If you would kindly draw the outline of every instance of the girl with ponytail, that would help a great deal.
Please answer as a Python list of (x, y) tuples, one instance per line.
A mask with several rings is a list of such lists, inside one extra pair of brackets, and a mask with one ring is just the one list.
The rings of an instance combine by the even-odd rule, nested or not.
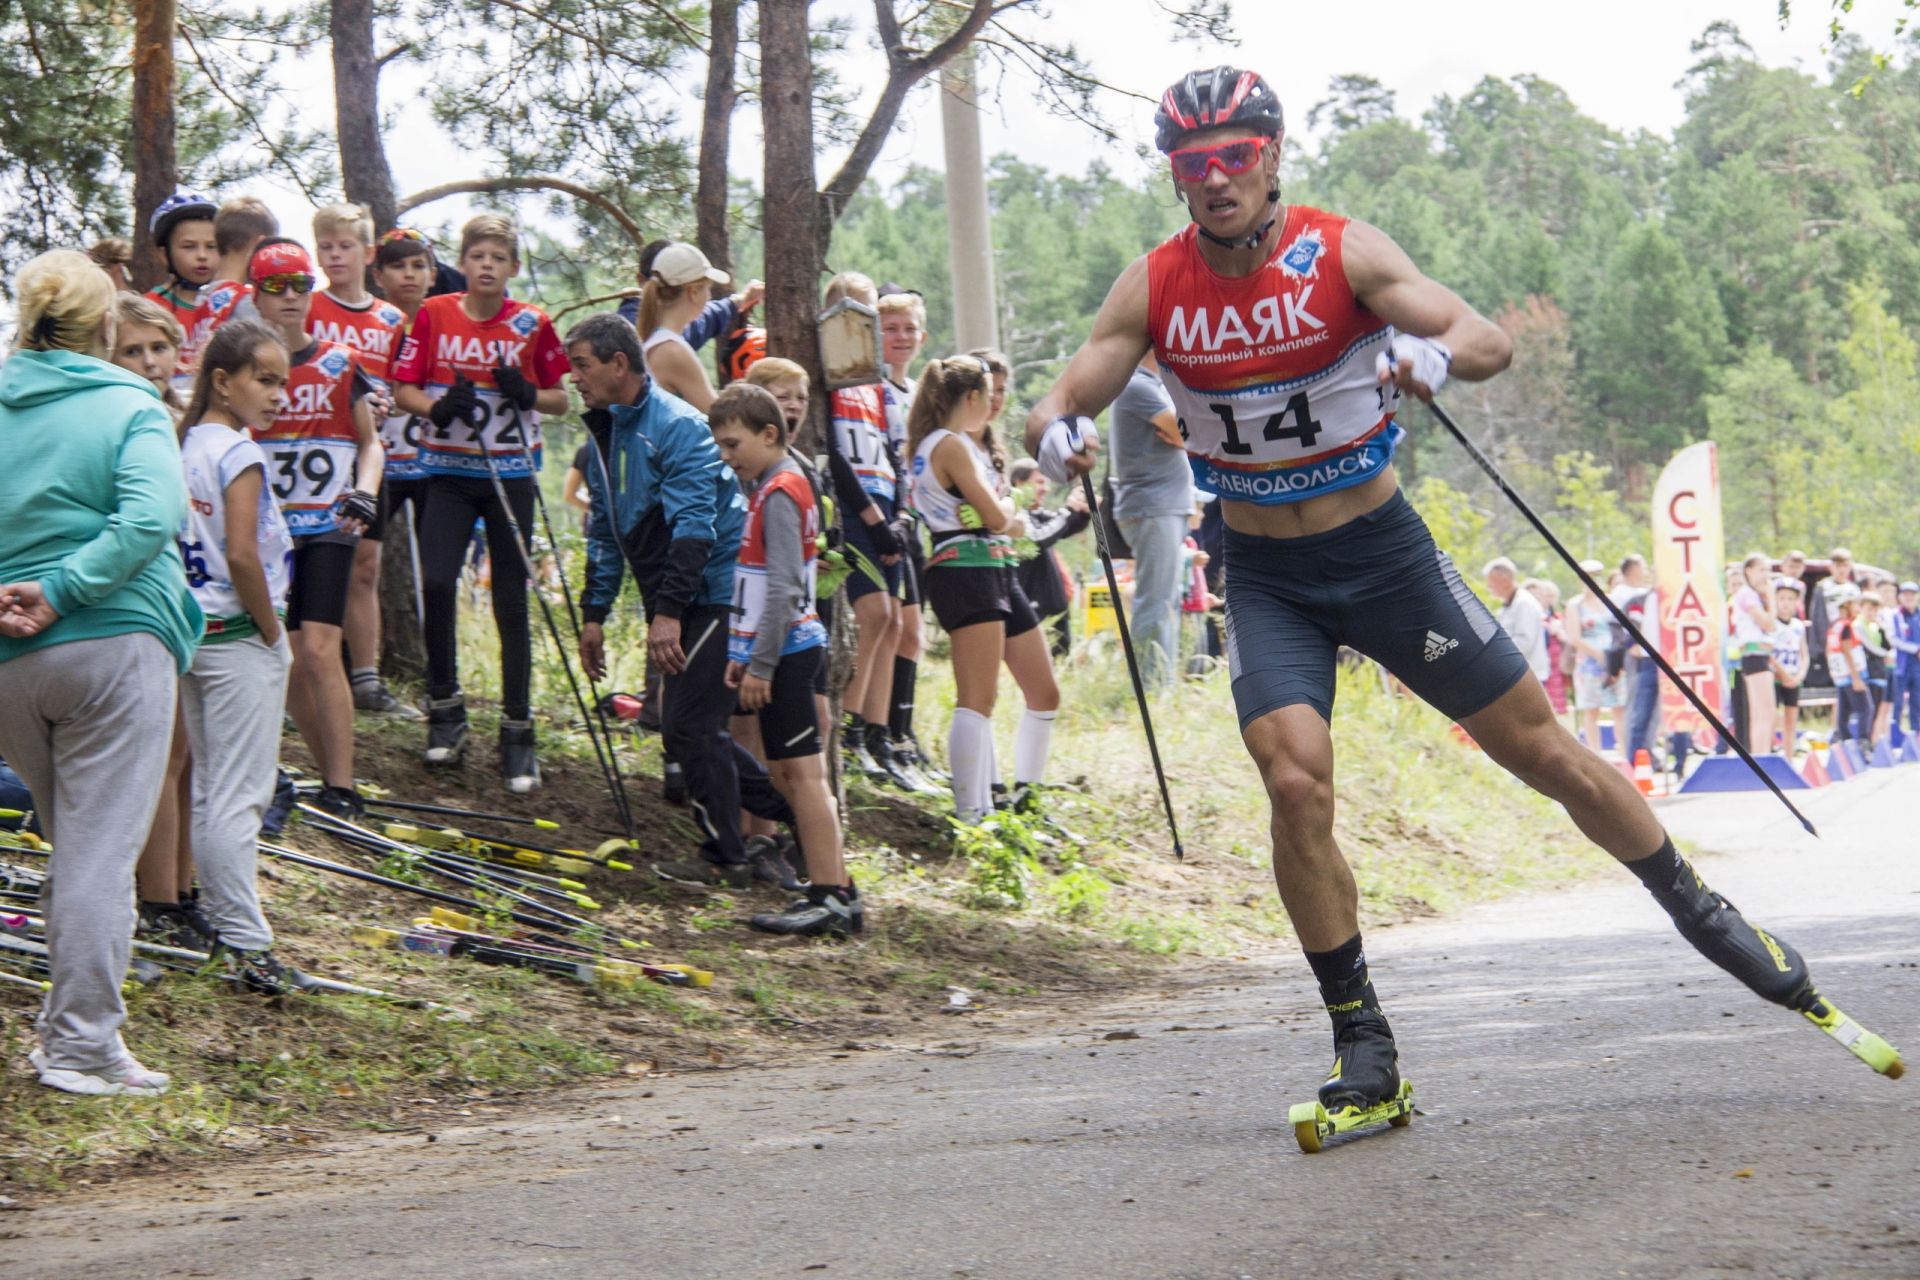
[(1015, 616), (1012, 539), (1024, 532), (1024, 521), (999, 494), (997, 474), (984, 441), (992, 410), (992, 370), (986, 359), (964, 355), (931, 362), (922, 373), (908, 420), (912, 500), (932, 537), (924, 592), (950, 638), (957, 696), (948, 741), (956, 819), (974, 825), (993, 810), (994, 753), (991, 721), (1007, 635), (1037, 628), (1037, 618)]

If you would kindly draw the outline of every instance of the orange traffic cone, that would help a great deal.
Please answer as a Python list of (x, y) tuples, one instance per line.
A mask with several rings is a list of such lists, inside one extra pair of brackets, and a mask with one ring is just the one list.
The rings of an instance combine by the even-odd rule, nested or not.
[(1649, 751), (1643, 748), (1636, 751), (1633, 766), (1633, 780), (1636, 786), (1643, 795), (1651, 796), (1655, 794), (1655, 783)]

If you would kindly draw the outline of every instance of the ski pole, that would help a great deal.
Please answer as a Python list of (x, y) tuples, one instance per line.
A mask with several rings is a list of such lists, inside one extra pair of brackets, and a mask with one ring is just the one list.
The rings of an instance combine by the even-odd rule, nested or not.
[(1747, 749), (1662, 655), (1658, 647), (1645, 637), (1620, 605), (1614, 602), (1586, 571), (1546, 524), (1517, 493), (1486, 454), (1475, 445), (1437, 400), (1426, 401), (1433, 414), (1533, 527), (1576, 574), (1585, 587), (1602, 604), (1670, 681), (1680, 690), (1694, 709), (1720, 736), (1812, 836), (1819, 837), (1814, 825), (1792, 802)]
[[(624, 830), (630, 840), (634, 835), (632, 815), (616, 766), (611, 759), (612, 742), (603, 745), (592, 714), (582, 693), (563, 639), (556, 624), (531, 555), (530, 544), (513, 510), (501, 477), (490, 453), (483, 452), (483, 456), (496, 498), (500, 505), (528, 579), (528, 589), (538, 604), (550, 636), (557, 649), (576, 705), (580, 712)], [(530, 478), (538, 497), (538, 476)]]
[[(473, 890), (488, 892), (515, 901), (526, 909), (546, 912), (556, 920), (569, 925), (585, 925), (590, 922), (557, 909), (525, 889), (531, 886), (517, 887), (504, 877), (496, 878), (474, 875), (439, 862), (431, 853), (395, 842), (348, 823), (332, 820), (322, 811), (311, 811), (307, 817), (321, 830), (376, 853), (397, 854), (407, 858), (444, 879)], [(568, 895), (568, 900), (578, 904), (578, 900)]]
[(559, 823), (543, 818), (533, 818), (433, 804), (403, 801), (378, 796), (375, 800), (381, 807), (400, 810), (518, 825), (528, 825), (543, 830), (559, 830)]
[[(1116, 623), (1171, 835), (1176, 858), (1184, 861), (1184, 852), (1151, 718), (1148, 702), (1109, 547), (1104, 524), (1089, 470), (1081, 474), (1083, 493), (1091, 515), (1098, 555), (1104, 567)], [(1078, 426), (1069, 418), (1066, 423), (1075, 453), (1084, 453)]]
[(402, 503), (411, 564), (413, 597), (416, 609), (416, 621), (423, 635), (425, 630), (424, 621), (425, 611), (423, 589), (423, 584), (414, 499), (410, 496)]
[[(370, 809), (367, 816), (385, 822), (384, 834), (394, 839), (431, 848), (445, 848), (464, 852), (475, 857), (564, 871), (582, 872), (592, 868), (623, 871), (633, 870), (632, 863), (583, 851), (561, 849), (463, 832), (454, 828), (408, 824), (392, 816)], [(608, 843), (625, 850), (626, 843), (616, 840)]]
[[(569, 624), (577, 647), (582, 635), (581, 619), (576, 607), (559, 542), (553, 528), (543, 491), (536, 481), (533, 489), (540, 518), (555, 562)], [(619, 804), (626, 833), (630, 841), (634, 835), (629, 800), (625, 792), (624, 781), (619, 772), (613, 734), (607, 722), (605, 708), (598, 691), (597, 679), (582, 664), (592, 698), (592, 710), (599, 718), (600, 732), (605, 741), (615, 785), (619, 792)], [(519, 433), (521, 450), (530, 470), (538, 470), (524, 431)]]

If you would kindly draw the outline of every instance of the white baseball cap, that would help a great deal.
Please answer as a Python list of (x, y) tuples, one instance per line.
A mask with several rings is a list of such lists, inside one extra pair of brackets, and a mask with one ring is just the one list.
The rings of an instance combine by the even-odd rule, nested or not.
[(705, 278), (717, 284), (726, 284), (731, 279), (727, 273), (714, 267), (702, 251), (696, 245), (675, 241), (659, 251), (653, 260), (652, 271), (664, 284), (677, 287), (688, 285)]

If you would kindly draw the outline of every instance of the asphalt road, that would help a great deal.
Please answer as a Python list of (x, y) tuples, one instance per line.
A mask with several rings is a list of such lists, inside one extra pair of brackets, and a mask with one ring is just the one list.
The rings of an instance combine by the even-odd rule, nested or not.
[[(1329, 1057), (1325, 1021), (1297, 955), (1210, 969), (1202, 980), (1061, 1023), (987, 1029), (960, 1015), (941, 1024), (952, 1040), (859, 1051), (789, 1067), (635, 1082), (581, 1093), (548, 1111), (454, 1129), (347, 1142), (297, 1158), (130, 1183), (1, 1220), (0, 1273), (8, 1277), (569, 1277), (1409, 1277), (1920, 1277), (1920, 1061), (1900, 1083), (1878, 1077), (1803, 1020), (1760, 1002), (1694, 955), (1628, 876), (1618, 882), (1493, 904), (1445, 921), (1378, 931), (1368, 949), (1421, 1111), (1410, 1128), (1346, 1140), (1311, 1158), (1298, 1153), (1285, 1120), (1287, 1103), (1310, 1097)], [(1723, 854), (1701, 862), (1709, 882), (1808, 954), (1823, 991), (1920, 1059), (1920, 767), (1829, 788), (1806, 803), (1826, 838), (1811, 842), (1763, 794), (1686, 800), (1665, 807), (1671, 826)]]

